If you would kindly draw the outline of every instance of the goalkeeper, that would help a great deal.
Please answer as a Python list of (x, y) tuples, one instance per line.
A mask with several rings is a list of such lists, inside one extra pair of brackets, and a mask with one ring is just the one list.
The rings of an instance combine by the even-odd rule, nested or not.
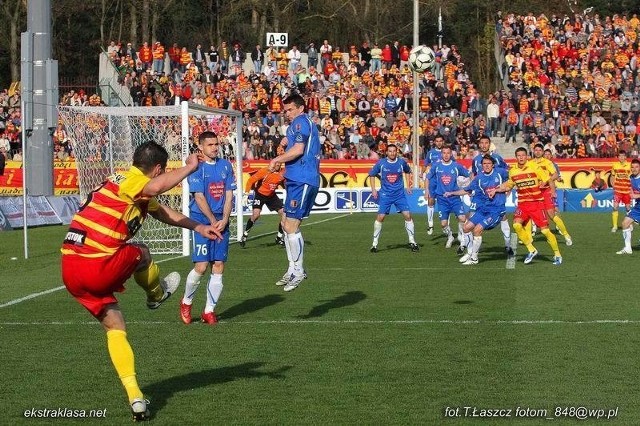
[(239, 243), (241, 247), (245, 247), (246, 241), (250, 230), (261, 215), (262, 208), (266, 205), (270, 211), (277, 211), (281, 219), (278, 228), (278, 232), (275, 243), (284, 246), (282, 222), (284, 212), (282, 200), (276, 195), (276, 189), (281, 185), (284, 180), (284, 166), (277, 165), (274, 171), (270, 171), (268, 167), (264, 167), (250, 177), (245, 186), (244, 203), (245, 205), (250, 190), (254, 188), (254, 199), (252, 205), (252, 215), (247, 221), (244, 232)]

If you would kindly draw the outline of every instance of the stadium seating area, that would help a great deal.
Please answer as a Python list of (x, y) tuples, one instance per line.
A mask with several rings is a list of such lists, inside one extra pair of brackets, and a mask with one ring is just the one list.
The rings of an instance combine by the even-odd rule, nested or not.
[[(640, 78), (637, 74), (637, 32), (640, 23), (636, 15), (605, 17), (583, 15), (546, 17), (529, 15), (501, 14), (496, 23), (496, 31), (502, 46), (505, 63), (505, 88), (483, 97), (470, 79), (456, 46), (433, 47), (438, 58), (434, 70), (418, 75), (421, 95), (419, 100), (420, 156), (435, 134), (442, 134), (452, 144), (459, 158), (472, 158), (478, 137), (485, 134), (512, 142), (523, 140), (528, 143), (542, 142), (559, 158), (612, 157), (621, 149), (637, 155), (637, 128), (640, 124)], [(412, 76), (407, 64), (409, 47), (396, 43), (382, 47), (367, 45), (332, 48), (326, 40), (317, 51), (313, 45), (307, 46), (303, 61), (297, 49), (265, 49), (264, 60), (248, 72), (241, 66), (247, 56), (239, 45), (212, 47), (204, 51), (189, 51), (174, 44), (167, 51), (161, 43), (146, 44), (137, 49), (112, 42), (106, 51), (121, 76), (119, 83), (127, 87), (135, 105), (162, 105), (175, 103), (176, 98), (218, 108), (244, 110), (243, 142), (247, 159), (269, 159), (276, 155), (286, 126), (281, 115), (283, 97), (295, 89), (306, 97), (308, 110), (322, 131), (323, 157), (338, 159), (377, 159), (388, 143), (397, 143), (405, 157), (411, 158)], [(0, 147), (7, 144), (9, 156), (19, 155), (20, 125), (19, 92), (10, 96), (6, 90), (0, 96)], [(73, 159), (73, 146), (61, 125), (54, 134), (56, 160)], [(81, 91), (69, 91), (61, 96), (61, 105), (99, 105), (103, 102), (97, 94), (89, 96)]]
[(637, 68), (639, 53), (637, 36), (640, 22), (637, 16), (615, 15), (611, 17), (601, 17), (597, 14), (553, 15), (549, 18), (544, 15), (535, 16), (531, 13), (525, 15), (508, 14), (499, 16), (495, 27), (503, 49), (508, 89), (489, 95), (489, 101), (499, 105), (499, 118), (496, 124), (507, 140), (513, 140), (516, 132), (522, 132), (526, 141), (541, 141), (549, 146), (558, 158), (606, 157), (614, 156), (622, 149), (637, 157), (638, 130), (640, 115), (640, 79)]

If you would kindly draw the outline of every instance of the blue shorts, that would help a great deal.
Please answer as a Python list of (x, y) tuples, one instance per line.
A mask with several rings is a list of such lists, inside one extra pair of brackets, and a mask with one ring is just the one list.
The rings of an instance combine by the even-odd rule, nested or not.
[(395, 205), (396, 209), (400, 212), (408, 211), (410, 210), (406, 195), (405, 196), (404, 190), (401, 194), (393, 195), (389, 195), (380, 191), (378, 194), (378, 214), (388, 215), (392, 206)]
[(286, 181), (286, 198), (284, 208), (286, 217), (301, 220), (309, 216), (315, 201), (319, 188), (305, 183)]
[(498, 225), (501, 221), (505, 213), (505, 211), (480, 210), (475, 212), (469, 221), (475, 225), (481, 225), (484, 230), (488, 230), (492, 229)]
[(459, 216), (465, 215), (465, 205), (462, 201), (460, 196), (453, 196), (449, 197), (437, 196), (437, 209), (440, 220), (448, 220), (451, 213), (453, 213), (456, 217)]
[[(222, 240), (211, 240), (202, 236), (198, 233), (192, 231), (192, 262), (209, 262), (218, 261), (227, 262), (229, 243), (230, 231), (228, 223), (222, 234), (223, 238)], [(205, 224), (209, 224), (208, 219), (203, 215), (192, 213), (190, 216), (192, 219)], [(215, 214), (216, 219), (219, 220), (222, 218), (222, 214)]]
[(634, 208), (625, 215), (635, 221), (636, 223), (640, 223), (640, 209)]

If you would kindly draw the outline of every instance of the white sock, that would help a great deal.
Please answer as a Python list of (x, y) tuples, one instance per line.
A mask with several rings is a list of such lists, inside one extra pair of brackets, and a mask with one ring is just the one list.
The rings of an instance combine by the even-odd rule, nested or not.
[(289, 239), (286, 235), (288, 235), (285, 233), (285, 237), (283, 238), (288, 261), (288, 264), (287, 275), (291, 275), (292, 272), (293, 274), (294, 267), (294, 263), (292, 259)]
[(222, 278), (222, 274), (211, 274), (208, 284), (207, 291), (207, 299), (204, 311), (206, 313), (213, 312), (221, 294), (223, 289)]
[(471, 246), (472, 244), (472, 233), (470, 232), (465, 232), (467, 233), (463, 233), (463, 239), (462, 246), (467, 247)]
[(448, 238), (452, 237), (452, 232), (450, 226), (447, 225), (447, 226), (443, 228), (443, 232), (447, 235)]
[(287, 234), (287, 238), (289, 242), (290, 252), (291, 256), (291, 260), (293, 263), (293, 273), (296, 275), (302, 275), (304, 272), (303, 263), (304, 245), (304, 241), (300, 232), (301, 231), (296, 232), (291, 234)]
[(189, 273), (186, 280), (184, 296), (182, 300), (182, 304), (191, 305), (196, 291), (197, 291), (202, 275), (196, 272), (193, 268)]
[(510, 245), (510, 237), (511, 231), (508, 220), (504, 220), (500, 222), (500, 226), (503, 236), (505, 243), (505, 247), (509, 247)]
[(536, 233), (537, 231), (537, 226), (532, 220), (532, 225), (531, 229), (532, 231), (532, 235)]
[(431, 206), (427, 205), (428, 226), (428, 227), (432, 228), (433, 226), (434, 207), (435, 206)]
[(459, 221), (458, 224), (458, 234), (457, 238), (460, 244), (462, 245), (466, 245), (465, 242), (463, 229), (463, 225), (464, 223)]
[(472, 259), (477, 259), (478, 254), (480, 247), (482, 243), (482, 236), (473, 236), (473, 241), (471, 245), (472, 249), (471, 254)]
[(410, 221), (405, 221), (405, 228), (409, 239), (409, 243), (412, 244), (417, 244), (415, 243), (414, 234), (414, 224), (413, 220), (408, 220)]
[(382, 228), (383, 223), (376, 220), (375, 219), (374, 224), (373, 243), (371, 244), (375, 247), (377, 247)]
[(624, 242), (624, 246), (625, 250), (630, 251), (632, 250), (631, 246), (632, 234), (632, 228), (622, 229), (622, 234)]

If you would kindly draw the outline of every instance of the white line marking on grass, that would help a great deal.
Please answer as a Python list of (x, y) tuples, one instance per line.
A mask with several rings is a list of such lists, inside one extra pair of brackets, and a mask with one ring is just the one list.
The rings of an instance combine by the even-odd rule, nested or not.
[[(39, 292), (30, 294), (26, 296), (11, 300), (0, 305), (0, 309), (15, 305), (28, 300), (45, 295), (56, 292), (65, 288), (64, 286), (60, 286), (54, 288)], [(345, 214), (338, 216), (329, 218), (313, 222), (308, 223), (304, 223), (300, 226), (307, 226), (326, 222), (345, 217), (349, 216), (349, 214)], [(175, 257), (156, 261), (156, 263), (160, 263), (172, 260), (183, 258), (184, 256)], [(270, 235), (276, 233), (274, 232), (263, 234), (264, 235)], [(261, 235), (255, 236), (257, 237)]]
[[(342, 215), (341, 215), (313, 222), (302, 222), (300, 226), (302, 227), (309, 226), (335, 220), (338, 219), (350, 216), (349, 214), (344, 214)], [(264, 233), (255, 235), (248, 238), (248, 241), (262, 237), (276, 234), (278, 232), (276, 231), (272, 231)], [(238, 241), (234, 241), (231, 243), (238, 243)]]
[(10, 301), (0, 305), (0, 308), (4, 308), (10, 306), (41, 296), (61, 290), (65, 288), (65, 286), (60, 286), (54, 288), (43, 291), (37, 293), (33, 293), (23, 297), (16, 299)]
[[(633, 325), (640, 324), (640, 320), (616, 320), (612, 319), (592, 320), (481, 320), (450, 320), (446, 319), (438, 320), (321, 320), (267, 320), (245, 321), (229, 321), (219, 318), (219, 323), (231, 325), (293, 325), (297, 324), (326, 325), (369, 324), (374, 325), (386, 324), (391, 325), (439, 325), (443, 324), (460, 325), (571, 325), (591, 325), (610, 324)], [(57, 326), (80, 325), (96, 325), (96, 321), (68, 321), (10, 322), (0, 322), (0, 326)], [(182, 324), (178, 321), (154, 321), (134, 320), (126, 322), (127, 324), (150, 325), (173, 325)]]
[[(54, 288), (39, 292), (30, 294), (26, 296), (11, 300), (0, 305), (0, 309), (3, 308), (15, 305), (22, 302), (41, 296), (56, 292), (60, 290), (65, 289), (65, 286), (60, 286)], [(156, 261), (155, 263), (160, 263), (181, 258), (185, 256), (182, 256), (166, 259)]]

